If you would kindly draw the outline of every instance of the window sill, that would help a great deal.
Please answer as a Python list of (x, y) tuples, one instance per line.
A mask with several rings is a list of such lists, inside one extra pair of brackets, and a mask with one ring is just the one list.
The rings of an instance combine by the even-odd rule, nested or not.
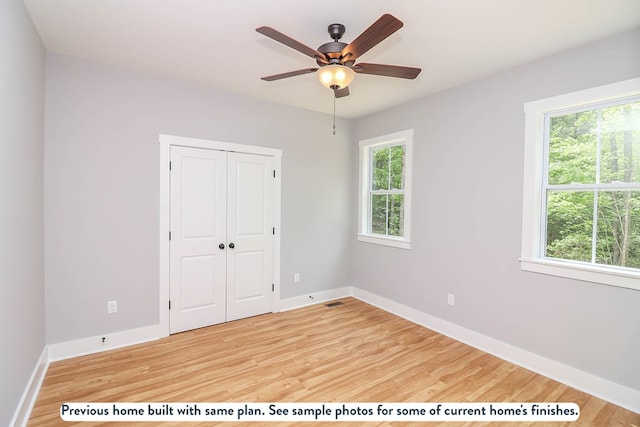
[(375, 244), (387, 246), (404, 249), (411, 249), (411, 242), (406, 240), (389, 237), (374, 236), (372, 235), (359, 234), (357, 237), (358, 241)]
[(622, 268), (611, 268), (604, 266), (597, 266), (589, 264), (575, 263), (565, 261), (550, 259), (528, 259), (520, 258), (521, 270), (562, 277), (574, 279), (606, 285), (619, 287), (636, 290), (640, 290), (640, 273)]

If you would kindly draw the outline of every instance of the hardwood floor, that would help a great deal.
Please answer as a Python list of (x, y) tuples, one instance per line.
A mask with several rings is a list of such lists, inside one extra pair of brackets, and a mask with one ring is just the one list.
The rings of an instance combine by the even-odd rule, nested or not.
[[(291, 311), (264, 315), (178, 334), (153, 342), (52, 363), (49, 367), (28, 425), (32, 427), (61, 425), (86, 427), (105, 424), (63, 422), (59, 416), (60, 404), (67, 402), (418, 402), (576, 402), (582, 413), (577, 423), (556, 423), (556, 425), (615, 426), (640, 426), (640, 415), (616, 406), (495, 357), (352, 298), (343, 298), (344, 305), (330, 307), (320, 304)], [(118, 422), (118, 426), (168, 426), (168, 423), (128, 423)], [(490, 423), (441, 423), (448, 425), (486, 425)], [(411, 423), (383, 423), (369, 425), (407, 425)], [(180, 425), (213, 425), (213, 423), (185, 423)], [(546, 423), (522, 423), (521, 425), (550, 425)], [(362, 424), (341, 422), (341, 426)]]

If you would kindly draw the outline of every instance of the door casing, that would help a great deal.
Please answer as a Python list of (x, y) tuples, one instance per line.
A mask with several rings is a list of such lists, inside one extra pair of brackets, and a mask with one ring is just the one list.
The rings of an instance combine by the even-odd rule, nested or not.
[(169, 171), (170, 149), (171, 145), (262, 155), (272, 156), (274, 169), (276, 174), (274, 186), (274, 222), (275, 226), (273, 264), (274, 286), (274, 313), (280, 310), (280, 267), (281, 227), (281, 166), (282, 150), (274, 148), (239, 144), (162, 134), (159, 135), (160, 155), (159, 234), (159, 327), (167, 337), (170, 333), (169, 310), (170, 280), (169, 273), (170, 256), (169, 247), (170, 219), (170, 175)]

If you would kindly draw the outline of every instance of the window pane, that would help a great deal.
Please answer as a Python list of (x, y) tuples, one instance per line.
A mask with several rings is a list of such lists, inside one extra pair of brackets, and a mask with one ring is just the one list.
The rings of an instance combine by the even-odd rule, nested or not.
[(627, 267), (640, 268), (640, 192), (626, 191), (622, 192), (609, 192), (599, 193), (598, 202), (598, 224), (596, 262), (601, 264)]
[(404, 233), (403, 227), (404, 217), (404, 195), (400, 194), (396, 194), (389, 196), (388, 201), (389, 205), (388, 228), (388, 234), (391, 236), (403, 237)]
[(615, 181), (628, 182), (640, 182), (640, 102), (636, 102), (607, 108), (601, 110), (602, 118), (601, 165), (601, 182), (608, 183)]
[(590, 192), (551, 192), (547, 192), (547, 216), (546, 247), (545, 256), (550, 257), (570, 260), (590, 262), (592, 258), (593, 212), (594, 194)]
[(378, 234), (387, 235), (387, 195), (379, 195), (375, 194), (371, 196), (371, 233)]
[(372, 190), (389, 190), (389, 157), (390, 151), (388, 147), (386, 148), (372, 150)]
[(391, 189), (404, 189), (404, 169), (405, 145), (399, 145), (390, 148), (390, 181)]
[(549, 160), (548, 181), (550, 185), (577, 183), (595, 183), (596, 177), (596, 165), (598, 130), (598, 116), (597, 111), (588, 111), (560, 116), (550, 118), (549, 153)]

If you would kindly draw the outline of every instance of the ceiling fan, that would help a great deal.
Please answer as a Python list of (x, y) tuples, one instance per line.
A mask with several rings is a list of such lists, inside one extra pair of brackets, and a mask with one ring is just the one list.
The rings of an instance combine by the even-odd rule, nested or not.
[(317, 72), (320, 82), (326, 87), (333, 90), (336, 98), (343, 97), (349, 95), (349, 85), (355, 77), (355, 73), (376, 75), (408, 79), (415, 79), (421, 71), (420, 68), (368, 63), (355, 63), (362, 55), (401, 28), (403, 24), (400, 20), (389, 14), (385, 14), (376, 21), (349, 44), (339, 41), (345, 32), (345, 26), (341, 24), (332, 24), (328, 26), (328, 32), (333, 41), (322, 45), (315, 50), (270, 27), (264, 26), (256, 28), (257, 32), (298, 51), (316, 60), (318, 67), (308, 68), (262, 77), (266, 81), (272, 81), (310, 73)]

